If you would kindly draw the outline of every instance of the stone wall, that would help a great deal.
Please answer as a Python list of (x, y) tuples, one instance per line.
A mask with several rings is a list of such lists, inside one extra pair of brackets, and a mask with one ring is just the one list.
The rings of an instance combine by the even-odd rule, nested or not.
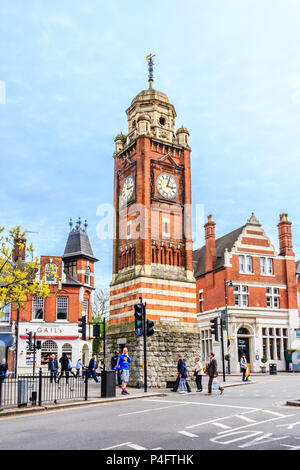
[[(175, 356), (178, 352), (186, 361), (189, 379), (191, 380), (193, 376), (194, 357), (200, 355), (200, 341), (198, 325), (190, 325), (181, 323), (169, 322), (155, 322), (154, 328), (155, 332), (153, 336), (147, 339), (147, 351), (148, 369), (147, 380), (149, 388), (166, 388), (167, 381), (172, 380), (176, 380), (177, 375), (176, 362)], [(116, 349), (120, 349), (120, 345), (126, 345), (133, 364), (130, 367), (130, 379), (129, 386), (136, 387), (143, 387), (144, 379), (144, 373), (142, 365), (144, 356), (143, 351), (143, 337), (137, 337), (134, 332), (134, 322), (120, 324), (109, 326), (107, 337), (107, 347), (109, 360)]]

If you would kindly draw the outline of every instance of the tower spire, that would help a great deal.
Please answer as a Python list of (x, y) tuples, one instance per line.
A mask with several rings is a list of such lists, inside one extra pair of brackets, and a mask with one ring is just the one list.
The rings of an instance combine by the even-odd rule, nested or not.
[(156, 56), (151, 53), (146, 57), (147, 64), (148, 62), (149, 76), (149, 80), (148, 78), (149, 84), (149, 89), (152, 89), (153, 87), (154, 76), (153, 72), (154, 66), (155, 65), (153, 59)]

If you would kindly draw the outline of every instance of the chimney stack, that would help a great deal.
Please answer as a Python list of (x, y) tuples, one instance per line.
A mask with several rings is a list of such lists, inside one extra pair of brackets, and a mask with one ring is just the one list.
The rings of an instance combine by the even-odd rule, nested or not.
[(215, 233), (215, 223), (212, 219), (212, 215), (210, 215), (209, 214), (207, 223), (205, 225), (205, 238), (206, 242), (205, 257), (205, 270), (206, 272), (210, 271), (215, 267), (216, 263), (216, 256)]
[(278, 225), (279, 237), (279, 241), (280, 255), (289, 256), (294, 256), (293, 248), (292, 243), (291, 222), (288, 219), (288, 214), (284, 213), (283, 213), (281, 214), (280, 215), (280, 221)]
[(25, 261), (26, 255), (26, 239), (23, 237), (16, 237), (14, 241), (14, 248), (12, 254), (12, 258), (14, 262), (21, 260)]

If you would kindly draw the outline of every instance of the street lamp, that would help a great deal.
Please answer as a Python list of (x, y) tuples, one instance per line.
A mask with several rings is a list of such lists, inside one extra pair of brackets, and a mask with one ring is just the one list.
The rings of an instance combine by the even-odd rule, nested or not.
[[(225, 293), (225, 302), (226, 320), (227, 338), (227, 351), (230, 344), (230, 339), (228, 339), (229, 335), (228, 320), (228, 298), (227, 287), (232, 288), (234, 287), (233, 283), (230, 279), (229, 281), (225, 279), (224, 281)], [(230, 354), (228, 354), (228, 374), (232, 373), (231, 372), (230, 367)]]

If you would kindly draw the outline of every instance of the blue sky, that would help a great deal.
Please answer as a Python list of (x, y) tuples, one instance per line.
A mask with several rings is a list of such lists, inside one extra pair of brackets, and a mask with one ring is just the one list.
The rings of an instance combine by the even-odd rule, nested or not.
[[(145, 57), (150, 52), (156, 53), (155, 88), (166, 93), (177, 111), (177, 127), (183, 125), (190, 130), (193, 205), (203, 204), (205, 216), (212, 212), (216, 225), (217, 237), (243, 225), (253, 210), (274, 244), (278, 248), (277, 225), (280, 212), (288, 212), (292, 225), (295, 253), (300, 258), (299, 171), (300, 135), (300, 4), (298, 0), (226, 0), (189, 0), (139, 1), (65, 0), (46, 2), (38, 0), (0, 0), (0, 85), (5, 86), (6, 104), (0, 104), (0, 156), (1, 186), (0, 225), (11, 227), (19, 224), (26, 230), (36, 232), (28, 235), (38, 254), (62, 255), (67, 238), (69, 217), (88, 219), (88, 231), (95, 254), (100, 260), (97, 266), (97, 286), (107, 286), (111, 280), (112, 240), (99, 240), (95, 231), (101, 218), (96, 215), (99, 205), (113, 203), (113, 164), (114, 138), (120, 131), (127, 133), (126, 108), (140, 91), (148, 87)], [(196, 237), (197, 247), (203, 240), (201, 226)]]

